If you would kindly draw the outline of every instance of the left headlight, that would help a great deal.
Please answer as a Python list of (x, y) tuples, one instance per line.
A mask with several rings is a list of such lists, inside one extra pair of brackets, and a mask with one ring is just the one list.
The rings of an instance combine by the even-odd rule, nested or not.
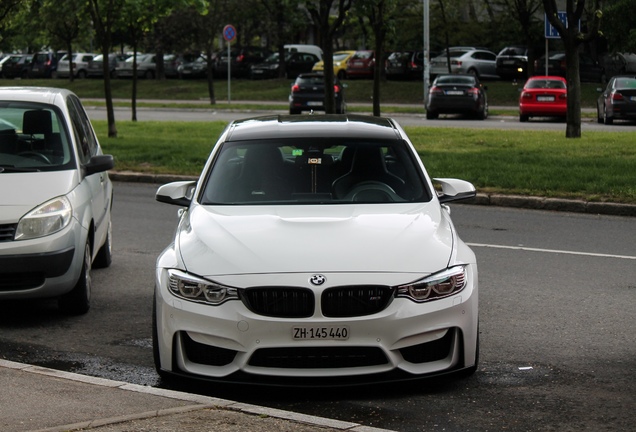
[(453, 295), (463, 290), (467, 284), (466, 277), (466, 269), (463, 265), (449, 268), (441, 272), (434, 274), (410, 284), (398, 286), (396, 294), (397, 297), (405, 297), (417, 302), (423, 302), (435, 300)]
[(169, 284), (168, 288), (171, 293), (176, 296), (190, 301), (201, 302), (213, 305), (219, 305), (229, 300), (235, 300), (239, 299), (237, 288), (224, 286), (202, 278), (174, 269), (168, 270)]
[(59, 197), (46, 202), (25, 215), (18, 224), (15, 236), (15, 240), (24, 240), (46, 236), (62, 230), (69, 225), (72, 215), (72, 207), (70, 201), (65, 197)]

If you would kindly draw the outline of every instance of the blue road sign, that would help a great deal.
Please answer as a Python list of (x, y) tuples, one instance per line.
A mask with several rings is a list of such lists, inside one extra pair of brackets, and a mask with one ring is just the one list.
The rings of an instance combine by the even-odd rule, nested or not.
[[(552, 26), (548, 19), (547, 14), (545, 16), (545, 38), (561, 38), (556, 28)], [(559, 11), (557, 14), (559, 20), (567, 27), (567, 12)]]
[(236, 29), (231, 25), (226, 25), (223, 30), (223, 36), (225, 40), (229, 42), (233, 41), (236, 37)]

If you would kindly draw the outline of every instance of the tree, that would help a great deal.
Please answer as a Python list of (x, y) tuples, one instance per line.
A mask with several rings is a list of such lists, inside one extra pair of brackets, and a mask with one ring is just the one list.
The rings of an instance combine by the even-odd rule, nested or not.
[(630, 12), (636, 10), (636, 0), (615, 0), (608, 5), (603, 14), (603, 27), (602, 25), (603, 34), (607, 40), (611, 51), (615, 52), (619, 51), (630, 52), (636, 52), (636, 14)]
[(42, 2), (39, 13), (46, 29), (51, 36), (66, 48), (67, 54), (69, 61), (69, 81), (73, 82), (74, 78), (73, 62), (71, 60), (73, 56), (73, 43), (82, 33), (86, 33), (89, 29), (88, 22), (84, 15), (76, 13), (85, 4), (85, 0), (65, 0), (63, 3), (55, 0), (46, 0)]
[(331, 20), (331, 11), (335, 0), (318, 0), (320, 1), (307, 2), (306, 6), (314, 23), (318, 28), (321, 38), (321, 46), (323, 53), (325, 88), (325, 109), (326, 113), (335, 113), (336, 109), (335, 102), (333, 60), (333, 38), (345, 19), (346, 12), (351, 8), (352, 0), (337, 0), (337, 14), (333, 20)]
[(120, 11), (124, 5), (125, 0), (88, 0), (86, 6), (91, 17), (103, 58), (104, 91), (107, 111), (108, 133), (108, 137), (117, 137), (117, 131), (115, 122), (110, 75), (109, 64), (108, 60), (112, 42), (111, 36), (117, 27)]
[(10, 27), (9, 19), (11, 15), (17, 11), (23, 4), (23, 0), (0, 0), (0, 41), (2, 41), (8, 27)]
[(538, 41), (538, 34), (536, 30), (541, 24), (537, 18), (537, 13), (542, 5), (542, 0), (501, 0), (501, 3), (508, 12), (509, 16), (519, 25), (519, 31), (518, 35), (522, 37), (528, 49), (528, 70), (526, 71), (529, 76), (533, 75), (534, 69), (535, 50), (534, 49)]
[(568, 90), (567, 95), (567, 115), (566, 138), (581, 138), (581, 105), (580, 101), (581, 91), (578, 48), (581, 44), (592, 40), (598, 35), (602, 13), (600, 9), (600, 0), (594, 0), (594, 11), (591, 22), (587, 22), (587, 33), (582, 33), (579, 28), (579, 23), (584, 12), (585, 0), (567, 0), (566, 10), (567, 18), (567, 25), (560, 21), (557, 14), (556, 0), (543, 0), (546, 16), (550, 23), (558, 32), (565, 48), (566, 62), (566, 77)]

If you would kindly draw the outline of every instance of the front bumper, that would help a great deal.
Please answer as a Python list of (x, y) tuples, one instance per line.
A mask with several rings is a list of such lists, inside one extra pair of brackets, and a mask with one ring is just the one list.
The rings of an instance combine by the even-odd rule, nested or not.
[[(216, 306), (194, 303), (175, 297), (166, 289), (166, 269), (157, 269), (156, 302), (156, 344), (161, 371), (208, 380), (298, 384), (306, 383), (343, 385), (352, 382), (373, 382), (417, 378), (442, 374), (474, 366), (477, 352), (478, 310), (477, 279), (475, 267), (469, 266), (469, 284), (459, 293), (450, 297), (425, 303), (416, 303), (404, 298), (394, 298), (386, 308), (372, 315), (338, 318), (324, 317), (319, 309), (321, 290), (315, 290), (316, 310), (312, 317), (296, 319), (263, 316), (250, 311), (241, 301), (235, 300)], [(347, 328), (349, 333), (346, 340), (314, 339), (294, 340), (293, 327), (314, 328)], [(264, 286), (268, 280), (280, 287), (281, 279), (307, 280), (309, 274), (293, 275), (264, 275)], [(328, 280), (336, 280), (339, 275), (326, 275)]]
[(22, 299), (55, 297), (69, 292), (78, 280), (83, 261), (83, 244), (86, 240), (87, 232), (74, 218), (70, 225), (61, 231), (49, 236), (23, 241), (9, 241), (0, 243), (0, 300), (7, 299)]

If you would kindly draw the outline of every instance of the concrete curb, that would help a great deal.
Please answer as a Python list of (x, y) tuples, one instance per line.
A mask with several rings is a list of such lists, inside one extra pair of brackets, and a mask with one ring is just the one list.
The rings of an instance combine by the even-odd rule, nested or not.
[(47, 377), (72, 381), (86, 385), (97, 386), (172, 399), (192, 403), (184, 406), (141, 412), (132, 414), (101, 418), (31, 431), (35, 432), (59, 432), (88, 429), (134, 421), (181, 414), (195, 411), (215, 409), (232, 411), (253, 416), (270, 417), (295, 423), (313, 426), (330, 430), (361, 432), (393, 432), (389, 430), (366, 426), (356, 423), (319, 417), (287, 411), (194, 394), (150, 387), (88, 376), (0, 359), (0, 367), (27, 373), (41, 375), (43, 379)]
[[(636, 217), (636, 205), (606, 202), (592, 202), (580, 200), (526, 196), (478, 193), (476, 197), (468, 200), (459, 201), (466, 204), (496, 206), (539, 210), (595, 214)], [(199, 177), (161, 174), (147, 174), (143, 173), (111, 171), (109, 175), (112, 181), (138, 182), (145, 183), (162, 184), (177, 181), (196, 181)]]

